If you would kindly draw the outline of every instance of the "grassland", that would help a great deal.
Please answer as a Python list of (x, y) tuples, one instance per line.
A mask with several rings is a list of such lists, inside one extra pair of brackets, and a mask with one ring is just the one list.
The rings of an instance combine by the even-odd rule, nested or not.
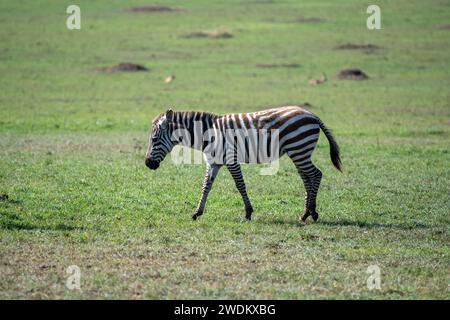
[[(0, 299), (9, 298), (137, 298), (163, 299), (178, 298), (311, 299), (315, 298), (410, 299), (449, 299), (450, 275), (450, 198), (450, 31), (443, 26), (450, 23), (449, 1), (377, 1), (382, 10), (382, 30), (369, 31), (366, 27), (366, 1), (224, 1), (167, 2), (181, 11), (134, 14), (127, 9), (149, 3), (145, 1), (78, 1), (82, 14), (81, 30), (66, 30), (66, 8), (71, 1), (5, 1), (0, 1), (0, 273)], [(302, 227), (296, 222), (303, 206), (303, 188), (292, 164), (285, 158), (276, 176), (259, 176), (259, 166), (244, 166), (244, 174), (255, 211), (253, 221), (245, 223), (243, 206), (228, 171), (220, 172), (209, 198), (205, 214), (195, 223), (189, 218), (199, 199), (204, 167), (200, 165), (174, 166), (168, 158), (157, 172), (150, 172), (143, 163), (150, 120), (169, 106), (176, 110), (196, 109), (220, 113), (258, 110), (266, 107), (310, 102), (311, 108), (334, 131), (343, 152), (344, 175), (331, 168), (326, 140), (322, 137), (313, 158), (324, 174), (318, 202), (319, 221)], [(98, 69), (126, 61), (144, 64), (151, 71), (131, 73), (100, 73)], [(342, 68), (359, 67), (371, 77), (365, 81), (341, 81), (334, 77)], [(82, 271), (81, 290), (66, 289), (67, 266), (78, 265)], [(368, 265), (379, 265), (381, 272), (381, 290), (369, 290), (366, 285)], [(232, 33), (233, 38), (185, 38), (187, 33), (219, 29)], [(334, 49), (344, 43), (375, 44), (381, 48), (370, 52)], [(315, 87), (307, 82), (326, 72), (329, 81)], [(295, 67), (257, 68), (258, 64), (299, 64)], [(174, 82), (164, 84), (164, 76), (175, 74)]]

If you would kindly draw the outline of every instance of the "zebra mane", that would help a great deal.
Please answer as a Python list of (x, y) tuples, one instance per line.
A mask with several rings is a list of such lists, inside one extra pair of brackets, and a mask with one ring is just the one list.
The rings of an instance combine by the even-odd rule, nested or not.
[(207, 117), (214, 118), (219, 116), (215, 114), (210, 112), (204, 111), (174, 111), (173, 114), (173, 121), (175, 121), (184, 117), (186, 119), (190, 119), (194, 117), (197, 120), (201, 118)]
[(199, 121), (204, 123), (208, 122), (211, 123), (217, 118), (221, 116), (209, 112), (203, 111), (173, 111), (172, 117), (168, 121), (173, 124), (184, 127), (189, 126), (195, 121)]
[(156, 124), (164, 115), (165, 117), (165, 114), (167, 113), (163, 112), (161, 113), (155, 117), (152, 121), (152, 125)]

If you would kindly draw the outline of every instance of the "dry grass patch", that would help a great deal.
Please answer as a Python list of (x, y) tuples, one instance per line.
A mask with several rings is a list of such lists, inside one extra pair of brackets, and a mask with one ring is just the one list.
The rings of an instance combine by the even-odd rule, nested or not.
[(296, 22), (306, 24), (316, 24), (323, 23), (324, 21), (323, 19), (316, 17), (302, 17), (298, 19), (297, 18)]
[(361, 44), (347, 43), (345, 44), (339, 45), (334, 48), (337, 50), (348, 50), (361, 51), (367, 53), (372, 53), (382, 48), (378, 46), (373, 44)]
[(259, 64), (256, 64), (256, 67), (259, 68), (300, 68), (301, 66), (300, 64), (296, 63), (263, 63)]
[(181, 9), (179, 8), (172, 7), (161, 5), (147, 5), (145, 6), (133, 7), (128, 10), (129, 12), (138, 13), (151, 13), (170, 12), (174, 12), (181, 11)]

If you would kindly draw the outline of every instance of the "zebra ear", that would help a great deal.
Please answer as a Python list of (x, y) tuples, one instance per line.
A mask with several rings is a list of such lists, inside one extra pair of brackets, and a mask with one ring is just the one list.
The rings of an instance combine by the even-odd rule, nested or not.
[(166, 111), (166, 117), (167, 121), (171, 122), (173, 119), (173, 113), (172, 109), (170, 109)]

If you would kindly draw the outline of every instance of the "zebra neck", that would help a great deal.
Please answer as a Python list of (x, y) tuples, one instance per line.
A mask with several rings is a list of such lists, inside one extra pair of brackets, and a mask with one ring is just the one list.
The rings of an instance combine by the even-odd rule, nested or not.
[(180, 143), (181, 145), (203, 151), (204, 146), (201, 142), (203, 139), (203, 135), (208, 129), (212, 128), (213, 124), (215, 120), (218, 116), (211, 113), (205, 112), (183, 111), (174, 112), (173, 119), (174, 129), (177, 130), (178, 129), (185, 130), (185, 134), (189, 136), (189, 138), (184, 138)]

